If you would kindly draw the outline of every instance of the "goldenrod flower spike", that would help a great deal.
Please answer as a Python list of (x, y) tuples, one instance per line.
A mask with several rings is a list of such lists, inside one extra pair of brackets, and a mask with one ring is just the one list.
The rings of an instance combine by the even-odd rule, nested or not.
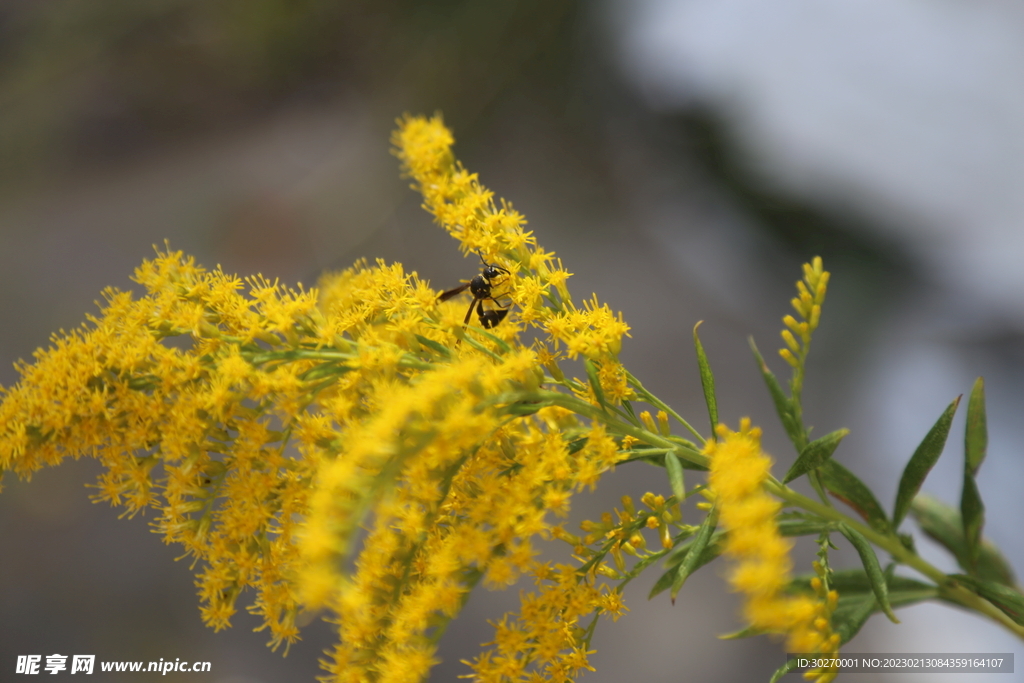
[(398, 121), (399, 128), (392, 137), (395, 155), (402, 161), (403, 169), (414, 181), (413, 188), (422, 193), (425, 208), (447, 232), (458, 240), (463, 253), (479, 253), (486, 260), (510, 270), (513, 276), (508, 295), (517, 306), (519, 319), (533, 326), (544, 328), (552, 340), (564, 345), (571, 358), (581, 355), (604, 362), (604, 379), (608, 379), (608, 396), (619, 400), (630, 395), (620, 372), (614, 370), (623, 336), (628, 336), (629, 327), (605, 305), (594, 299), (585, 303), (583, 310), (577, 309), (565, 284), (570, 275), (563, 267), (561, 261), (539, 247), (533, 234), (525, 230), (526, 220), (504, 199), (495, 201), (493, 193), (480, 184), (478, 176), (465, 170), (450, 151), (454, 140), (438, 115), (431, 118), (407, 116)]
[(792, 544), (779, 534), (776, 517), (782, 505), (764, 491), (763, 486), (770, 474), (771, 458), (760, 449), (761, 430), (751, 426), (749, 419), (743, 418), (738, 432), (720, 424), (715, 431), (719, 439), (707, 441), (703, 452), (710, 457), (709, 485), (714, 493), (720, 524), (728, 533), (724, 542), (724, 552), (736, 561), (728, 580), (734, 589), (746, 596), (744, 616), (755, 629), (786, 635), (789, 652), (823, 652), (831, 643), (827, 619), (822, 624), (822, 603), (807, 596), (794, 596), (784, 593), (790, 579), (791, 562), (788, 554)]
[(794, 368), (802, 368), (808, 352), (812, 334), (819, 324), (821, 309), (826, 293), (830, 274), (823, 270), (821, 257), (815, 257), (810, 264), (803, 264), (804, 280), (796, 283), (798, 296), (791, 300), (791, 305), (802, 320), (798, 320), (789, 314), (782, 319), (786, 328), (780, 333), (787, 347), (780, 350), (780, 355)]

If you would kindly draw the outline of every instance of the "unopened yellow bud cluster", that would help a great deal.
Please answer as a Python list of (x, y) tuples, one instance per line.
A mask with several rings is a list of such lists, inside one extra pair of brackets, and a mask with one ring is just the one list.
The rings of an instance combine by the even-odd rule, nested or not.
[[(817, 615), (812, 625), (814, 631), (807, 637), (814, 642), (814, 651), (821, 653), (823, 659), (833, 659), (838, 656), (839, 648), (841, 639), (839, 634), (833, 632), (831, 626), (831, 617), (838, 605), (839, 594), (834, 590), (828, 590), (821, 576), (825, 576), (822, 563), (815, 560), (813, 564), (815, 571), (819, 575), (811, 579), (810, 584), (818, 599)], [(838, 674), (837, 667), (823, 667), (810, 670), (804, 673), (804, 678), (815, 683), (830, 683)]]
[[(581, 538), (558, 529), (558, 537), (574, 546), (574, 554), (596, 565), (597, 572), (610, 578), (622, 579), (627, 569), (624, 554), (639, 558), (648, 557), (647, 542), (642, 532), (646, 529), (658, 529), (659, 544), (664, 550), (672, 547), (672, 529), (678, 527), (680, 516), (678, 504), (668, 505), (664, 496), (648, 492), (640, 499), (647, 509), (637, 509), (631, 497), (627, 495), (622, 497), (623, 509), (603, 513), (600, 521), (584, 520), (580, 526), (585, 535)], [(609, 554), (613, 557), (614, 567), (592, 562), (594, 558), (600, 560)]]
[(822, 305), (824, 301), (830, 274), (823, 270), (822, 258), (815, 256), (811, 263), (803, 265), (804, 279), (796, 283), (798, 296), (791, 300), (791, 304), (801, 319), (799, 321), (790, 314), (783, 318), (785, 329), (780, 333), (786, 345), (779, 353), (792, 367), (798, 367), (807, 354), (812, 334), (819, 324)]

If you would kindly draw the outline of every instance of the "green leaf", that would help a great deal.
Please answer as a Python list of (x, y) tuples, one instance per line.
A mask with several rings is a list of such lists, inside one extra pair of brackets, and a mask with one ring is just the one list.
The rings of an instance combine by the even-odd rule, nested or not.
[(846, 600), (841, 599), (832, 615), (832, 628), (840, 637), (842, 645), (848, 642), (855, 636), (867, 621), (878, 609), (878, 603), (873, 593), (863, 593)]
[(873, 548), (866, 538), (854, 529), (845, 524), (839, 524), (839, 530), (852, 544), (858, 553), (875, 597), (882, 610), (893, 623), (900, 623), (893, 612), (888, 598), (888, 584)]
[(623, 400), (622, 405), (624, 409), (629, 416), (632, 423), (638, 426), (642, 424), (636, 415), (632, 406), (631, 402), (627, 400)]
[(507, 405), (501, 411), (508, 415), (519, 416), (524, 416), (533, 415), (543, 408), (552, 405), (552, 401), (521, 401)]
[(964, 559), (970, 569), (976, 565), (979, 556), (984, 522), (984, 506), (974, 478), (969, 471), (965, 470), (964, 475), (961, 499), (961, 513), (965, 552)]
[(677, 455), (673, 452), (665, 453), (664, 462), (671, 489), (676, 499), (680, 504), (686, 500), (685, 483), (682, 465)]
[(827, 531), (833, 528), (831, 523), (814, 519), (800, 518), (782, 518), (777, 520), (778, 528), (781, 535), (789, 537), (817, 534)]
[(965, 433), (965, 460), (963, 486), (960, 506), (966, 550), (965, 558), (970, 567), (974, 567), (978, 560), (984, 524), (984, 505), (975, 480), (978, 470), (985, 458), (987, 447), (987, 425), (983, 379), (979, 377), (975, 383), (970, 396), (967, 409), (967, 421)]
[(783, 666), (776, 670), (770, 679), (768, 683), (777, 683), (781, 678), (789, 673), (796, 668), (798, 663), (796, 659), (789, 659)]
[[(830, 587), (838, 592), (842, 601), (845, 597), (863, 593), (874, 595), (870, 580), (862, 567), (833, 571), (830, 576)], [(896, 604), (895, 594), (904, 594), (911, 596), (923, 592), (928, 593), (930, 597), (934, 597), (938, 588), (933, 584), (927, 583), (908, 577), (895, 575), (887, 577), (887, 585), (890, 597), (890, 604)], [(795, 588), (806, 591), (811, 591), (810, 583), (816, 574), (804, 574), (793, 579), (790, 584)]]
[[(675, 604), (675, 599), (689, 575), (705, 563), (701, 562), (709, 546), (709, 542), (716, 527), (715, 520), (717, 516), (713, 509), (706, 517), (700, 528), (690, 551), (680, 564), (672, 581), (670, 595), (671, 603)], [(717, 549), (715, 553), (708, 561), (718, 554)]]
[(715, 392), (715, 381), (706, 355), (698, 335), (698, 329), (703, 321), (699, 321), (693, 328), (693, 335), (698, 361), (703, 392), (709, 415), (711, 424), (711, 432), (713, 435), (718, 424), (718, 415), (717, 402)]
[(676, 572), (677, 567), (672, 567), (663, 573), (654, 584), (648, 596), (649, 600), (666, 590), (672, 585)]
[(587, 444), (589, 440), (589, 437), (579, 437), (567, 443), (568, 454), (572, 455), (582, 450)]
[(858, 477), (834, 460), (830, 458), (819, 469), (819, 473), (822, 483), (831, 494), (851, 507), (875, 530), (888, 535), (891, 529), (887, 516), (870, 489)]
[(830, 459), (842, 439), (849, 434), (849, 429), (840, 429), (815, 440), (805, 447), (787, 473), (782, 483), (786, 484), (811, 470), (819, 467)]
[[(830, 587), (839, 593), (839, 602), (832, 616), (832, 625), (835, 632), (839, 634), (844, 645), (856, 635), (871, 615), (881, 611), (876, 598), (869, 578), (864, 570), (859, 568), (833, 572), (830, 581)], [(894, 607), (905, 606), (937, 598), (939, 591), (937, 586), (906, 577), (893, 575), (894, 565), (890, 566), (884, 573), (888, 590), (889, 603)], [(810, 582), (816, 575), (808, 574), (796, 578), (790, 583), (794, 590), (811, 591)]]
[(803, 429), (793, 410), (792, 402), (786, 395), (759, 352), (752, 337), (749, 342), (774, 404), (778, 415), (787, 434), (799, 451), (806, 439)]
[(976, 475), (986, 455), (988, 437), (983, 378), (979, 377), (973, 386), (967, 409), (967, 422), (965, 436), (965, 448), (967, 467), (972, 475)]
[(961, 567), (969, 574), (979, 579), (993, 582), (1012, 587), (1016, 584), (1013, 570), (998, 548), (988, 540), (983, 539), (979, 545), (977, 559), (972, 563), (968, 555), (960, 513), (955, 508), (927, 494), (920, 494), (915, 499), (911, 507), (910, 513), (921, 528), (923, 532), (951, 552)]
[[(677, 546), (670, 554), (665, 557), (665, 566), (667, 570), (656, 582), (649, 594), (649, 600), (670, 587), (674, 580), (679, 567), (690, 554), (696, 543), (696, 538), (684, 544)], [(722, 552), (721, 540), (725, 535), (725, 531), (715, 531), (701, 554), (697, 564), (691, 571), (692, 572), (717, 558)], [(702, 530), (704, 526), (695, 528), (698, 533)]]
[(707, 465), (699, 465), (683, 456), (686, 454), (703, 457), (701, 450), (691, 443), (678, 437), (670, 436), (668, 440), (678, 444), (676, 452), (680, 459), (683, 468), (686, 469), (700, 471), (708, 471)]
[(1009, 587), (995, 582), (979, 579), (957, 574), (949, 577), (963, 584), (974, 592), (992, 603), (1018, 624), (1024, 626), (1024, 595)]
[(904, 518), (927, 475), (942, 453), (953, 418), (961, 397), (957, 397), (946, 409), (921, 442), (905, 468), (898, 487), (892, 522), (893, 528), (897, 529)]
[[(674, 568), (681, 564), (686, 557), (696, 541), (692, 540), (684, 544), (677, 546), (665, 559), (665, 568)], [(708, 557), (707, 562), (715, 558), (721, 551), (720, 541), (726, 536), (724, 531), (719, 530), (714, 533), (705, 551), (705, 555), (714, 551), (714, 556)], [(702, 527), (696, 527), (695, 531), (699, 532)]]
[(599, 404), (604, 412), (608, 413), (608, 406), (599, 379), (596, 365), (591, 359), (587, 358), (584, 363), (586, 372), (588, 377), (591, 388)]
[(421, 335), (414, 335), (418, 343), (432, 350), (439, 355), (445, 358), (451, 358), (452, 352), (448, 347), (436, 341), (430, 339)]
[(761, 635), (767, 632), (764, 629), (755, 627), (751, 625), (734, 632), (717, 636), (718, 639), (723, 640), (736, 640)]

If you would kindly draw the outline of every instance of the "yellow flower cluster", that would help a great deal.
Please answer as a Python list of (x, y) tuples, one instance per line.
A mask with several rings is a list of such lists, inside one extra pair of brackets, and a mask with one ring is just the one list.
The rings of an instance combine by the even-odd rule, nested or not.
[(824, 271), (821, 257), (815, 257), (810, 264), (803, 264), (804, 280), (797, 282), (798, 296), (791, 300), (791, 304), (803, 321), (798, 321), (791, 315), (784, 316), (783, 321), (786, 328), (780, 333), (786, 345), (779, 353), (794, 368), (798, 368), (807, 354), (812, 334), (819, 324), (822, 305), (826, 295), (830, 272)]
[(584, 520), (579, 526), (586, 535), (581, 538), (563, 531), (558, 534), (561, 539), (573, 545), (575, 555), (588, 559), (588, 564), (593, 564), (595, 559), (602, 560), (608, 553), (613, 557), (614, 568), (604, 563), (597, 565), (596, 572), (615, 579), (622, 579), (627, 569), (624, 554), (646, 559), (652, 557), (647, 551), (647, 541), (642, 532), (647, 529), (658, 529), (659, 544), (663, 550), (671, 549), (673, 545), (671, 534), (673, 528), (678, 528), (681, 516), (679, 505), (666, 505), (667, 501), (663, 496), (647, 491), (640, 500), (649, 509), (637, 510), (631, 497), (627, 495), (622, 497), (623, 510), (616, 509), (614, 515), (610, 512), (603, 513), (600, 521)]
[[(453, 136), (439, 118), (404, 117), (392, 139), (395, 154), (438, 223), (481, 263), (482, 273), (465, 286), (441, 295), (399, 264), (358, 262), (349, 270), (325, 276), (316, 289), (287, 288), (258, 275), (247, 279), (203, 268), (167, 246), (134, 272), (140, 294), (106, 289), (100, 315), (70, 333), (60, 332), (30, 363), (18, 362), (19, 384), (0, 390), (0, 468), (25, 478), (68, 457), (94, 457), (104, 465), (94, 498), (124, 507), (128, 516), (154, 508), (154, 530), (192, 556), (203, 620), (217, 630), (229, 626), (242, 593), (253, 592), (247, 610), (261, 617), (273, 648), (297, 640), (299, 610), (327, 610), (341, 637), (324, 663), (328, 683), (415, 683), (429, 677), (440, 639), (475, 587), (504, 588), (529, 575), (537, 589), (521, 593), (521, 610), (496, 622), (491, 648), (469, 664), (478, 683), (569, 681), (588, 669), (596, 617), (623, 614), (622, 589), (655, 561), (669, 554), (670, 567), (654, 589), (676, 592), (691, 571), (720, 549), (734, 560), (728, 582), (744, 596), (744, 617), (755, 631), (784, 635), (789, 652), (836, 655), (841, 641), (831, 626), (839, 595), (829, 588), (829, 523), (822, 527), (811, 595), (793, 592), (789, 542), (779, 534), (777, 496), (835, 520), (770, 476), (771, 458), (761, 450), (761, 431), (743, 419), (737, 432), (719, 424), (708, 441), (624, 369), (618, 357), (630, 327), (595, 296), (577, 308), (565, 283), (571, 274), (526, 231), (524, 217), (481, 185), (452, 155)], [(791, 314), (784, 317), (782, 357), (794, 368), (789, 399), (763, 367), (788, 432), (801, 452), (808, 441), (800, 401), (805, 363), (830, 278), (817, 257), (805, 267)], [(625, 495), (622, 509), (582, 524), (583, 536), (569, 534), (551, 518), (567, 516), (572, 496), (624, 460), (644, 460), (665, 468), (673, 496), (645, 493), (641, 510)], [(536, 562), (536, 538), (565, 540), (582, 566)], [(698, 490), (714, 502), (711, 515), (700, 528), (681, 524), (681, 502)], [(695, 332), (708, 409), (717, 422), (714, 383)], [(682, 467), (703, 469), (707, 460), (708, 488), (686, 489)], [(559, 365), (565, 359), (580, 360), (587, 379), (566, 379)], [(671, 434), (670, 415), (687, 428), (704, 448)], [(837, 671), (817, 668), (804, 675), (816, 683), (832, 682)], [(874, 536), (874, 541), (896, 553), (899, 539)], [(476, 309), (451, 299), (468, 288)], [(657, 532), (659, 549), (648, 549), (646, 531)], [(638, 397), (658, 411), (633, 410)], [(599, 575), (619, 582), (615, 588), (596, 582)]]
[[(515, 281), (507, 296), (516, 304), (518, 320), (544, 329), (554, 347), (564, 345), (570, 359), (581, 355), (599, 363), (601, 367), (600, 379), (606, 398), (618, 402), (632, 395), (617, 357), (629, 328), (623, 320), (595, 298), (579, 309), (574, 306), (565, 282), (571, 274), (564, 270), (560, 260), (538, 248), (534, 236), (524, 229), (526, 219), (503, 200), (496, 204), (492, 193), (480, 184), (477, 174), (469, 173), (454, 157), (451, 150), (454, 139), (439, 117), (408, 117), (401, 119), (392, 140), (405, 172), (415, 181), (413, 187), (424, 195), (424, 208), (457, 240), (463, 253), (476, 252), (487, 261), (495, 261), (512, 272)], [(546, 366), (548, 358), (557, 360), (556, 348), (538, 350)]]
[(581, 622), (592, 614), (604, 614), (617, 620), (625, 608), (619, 592), (608, 589), (607, 585), (594, 585), (592, 573), (581, 576), (574, 566), (560, 564), (553, 568), (546, 563), (535, 565), (532, 570), (539, 591), (521, 595), (521, 612), (517, 615), (507, 614), (496, 626), (496, 639), (487, 645), (495, 646), (472, 662), (467, 662), (474, 670), (474, 674), (467, 676), (478, 683), (511, 683), (517, 681), (565, 681), (576, 678), (582, 670), (595, 670), (589, 665), (587, 645), (592, 626), (581, 626)]
[[(811, 579), (810, 583), (818, 599), (817, 614), (812, 625), (814, 634), (812, 638), (822, 659), (834, 659), (839, 655), (840, 636), (832, 631), (831, 617), (838, 604), (838, 591), (828, 589), (821, 577), (827, 574), (821, 562), (814, 562), (814, 568), (820, 575)], [(830, 683), (837, 675), (837, 666), (810, 669), (804, 673), (804, 678), (815, 683)]]
[[(26, 477), (42, 466), (58, 464), (63, 457), (94, 456), (108, 468), (99, 480), (97, 498), (126, 507), (130, 515), (150, 505), (160, 511), (153, 528), (169, 543), (182, 543), (201, 565), (198, 583), (204, 620), (216, 629), (228, 626), (238, 594), (251, 587), (258, 593), (249, 610), (261, 615), (274, 645), (295, 640), (297, 603), (293, 582), (297, 553), (294, 538), (297, 517), (305, 513), (313, 464), (289, 454), (290, 425), (311, 395), (313, 361), (258, 364), (265, 347), (308, 336), (317, 314), (315, 292), (287, 290), (258, 278), (245, 283), (220, 271), (207, 272), (179, 254), (167, 251), (138, 268), (133, 279), (147, 290), (142, 298), (108, 289), (102, 315), (83, 328), (53, 337), (50, 349), (36, 351), (34, 364), (19, 364), (20, 383), (0, 393), (0, 467)], [(248, 287), (248, 298), (238, 292)]]
[[(771, 460), (760, 448), (760, 429), (751, 427), (749, 419), (744, 419), (735, 433), (722, 424), (717, 427), (718, 440), (708, 440), (703, 451), (710, 459), (709, 485), (713, 493), (719, 522), (728, 532), (724, 545), (724, 553), (738, 560), (728, 579), (734, 589), (746, 596), (744, 616), (754, 628), (765, 632), (786, 634), (788, 651), (803, 653), (836, 651), (840, 637), (831, 633), (828, 617), (835, 605), (835, 595), (823, 601), (806, 596), (786, 594), (791, 564), (789, 553), (792, 544), (779, 534), (776, 516), (782, 505), (762, 490), (770, 472)], [(835, 673), (827, 672), (818, 677), (818, 683), (827, 683)]]
[[(337, 681), (415, 681), (427, 675), (441, 634), (479, 580), (491, 587), (509, 586), (534, 565), (533, 536), (550, 534), (549, 512), (565, 514), (573, 492), (591, 485), (620, 459), (618, 444), (598, 425), (584, 426), (571, 412), (529, 400), (543, 378), (543, 369), (557, 362), (546, 344), (526, 349), (517, 343), (518, 327), (509, 320), (489, 331), (487, 344), (457, 344), (462, 332), (461, 306), (437, 305), (437, 295), (382, 264), (378, 269), (349, 271), (321, 282), (321, 308), (356, 356), (338, 382), (317, 399), (323, 415), (300, 419), (299, 433), (315, 433), (307, 458), (321, 460), (302, 541), (302, 596), (308, 606), (326, 605), (334, 611), (342, 638), (326, 667)], [(536, 247), (532, 236), (522, 230), (523, 218), (504, 203), (497, 209), (486, 191), (452, 159), (451, 136), (438, 119), (405, 119), (394, 138), (398, 154), (424, 194), (426, 206), (470, 250), (512, 272), (508, 297), (522, 308), (521, 320), (576, 315), (564, 285), (567, 274)], [(604, 335), (607, 348), (611, 313), (595, 304), (586, 311), (599, 325), (580, 334)], [(372, 514), (372, 523), (360, 549), (354, 547), (359, 530)]]
[[(369, 402), (376, 407), (363, 421), (350, 421), (344, 433), (337, 435), (338, 454), (321, 467), (302, 545), (309, 563), (302, 579), (307, 605), (327, 604), (336, 614), (341, 636), (328, 669), (338, 680), (413, 681), (426, 676), (445, 623), (457, 614), (473, 586), (482, 579), (488, 586), (506, 588), (533, 565), (532, 537), (551, 532), (547, 512), (565, 513), (573, 491), (592, 483), (619, 459), (617, 444), (598, 427), (584, 429), (570, 413), (555, 407), (504, 406), (494, 398), (537, 386), (536, 361), (529, 349), (503, 354), (499, 360), (465, 352), (458, 361), (421, 371), (406, 385), (393, 381), (381, 387)], [(372, 507), (374, 520), (350, 578), (341, 573), (360, 522)], [(568, 434), (585, 439), (583, 448), (571, 448)], [(533, 414), (515, 417), (523, 407)]]
[(507, 270), (508, 296), (518, 307), (514, 318), (548, 332), (530, 348), (522, 345), (513, 315), (482, 334), (463, 332), (462, 306), (438, 302), (438, 293), (398, 265), (358, 263), (349, 270), (324, 277), (317, 290), (287, 289), (258, 276), (244, 281), (219, 271), (208, 272), (177, 252), (161, 251), (134, 274), (143, 296), (109, 290), (102, 314), (80, 329), (54, 337), (52, 347), (19, 367), (21, 382), (0, 394), (0, 467), (26, 476), (69, 455), (96, 457), (106, 465), (97, 497), (127, 507), (130, 514), (149, 506), (158, 510), (155, 529), (195, 557), (204, 621), (218, 629), (227, 626), (242, 592), (256, 590), (249, 610), (262, 616), (274, 646), (297, 639), (296, 616), (300, 608), (329, 607), (342, 637), (325, 666), (336, 681), (413, 681), (427, 677), (442, 633), (477, 583), (505, 588), (526, 572), (553, 582), (520, 615), (533, 624), (531, 661), (557, 672), (587, 668), (575, 625), (579, 617), (598, 609), (618, 615), (620, 599), (562, 569), (555, 573), (534, 562), (533, 537), (553, 535), (549, 513), (566, 514), (572, 494), (589, 486), (623, 457), (618, 442), (599, 424), (586, 424), (551, 396), (591, 408), (573, 396), (542, 390), (542, 382), (580, 388), (586, 383), (565, 381), (558, 368), (559, 344), (572, 356), (585, 355), (603, 394), (589, 396), (594, 405), (630, 396), (627, 376), (616, 357), (628, 327), (596, 300), (577, 310), (564, 284), (569, 274), (522, 229), (524, 219), (503, 202), (499, 205), (451, 156), (451, 136), (438, 120), (408, 118), (395, 135), (397, 151), (435, 217), (471, 251)]

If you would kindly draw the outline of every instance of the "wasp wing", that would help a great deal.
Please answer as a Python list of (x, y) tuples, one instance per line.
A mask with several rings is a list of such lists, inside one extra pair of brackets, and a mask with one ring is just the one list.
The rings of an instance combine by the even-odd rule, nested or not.
[(438, 302), (443, 302), (456, 296), (464, 291), (469, 287), (471, 283), (467, 282), (459, 286), (442, 292), (438, 297)]

